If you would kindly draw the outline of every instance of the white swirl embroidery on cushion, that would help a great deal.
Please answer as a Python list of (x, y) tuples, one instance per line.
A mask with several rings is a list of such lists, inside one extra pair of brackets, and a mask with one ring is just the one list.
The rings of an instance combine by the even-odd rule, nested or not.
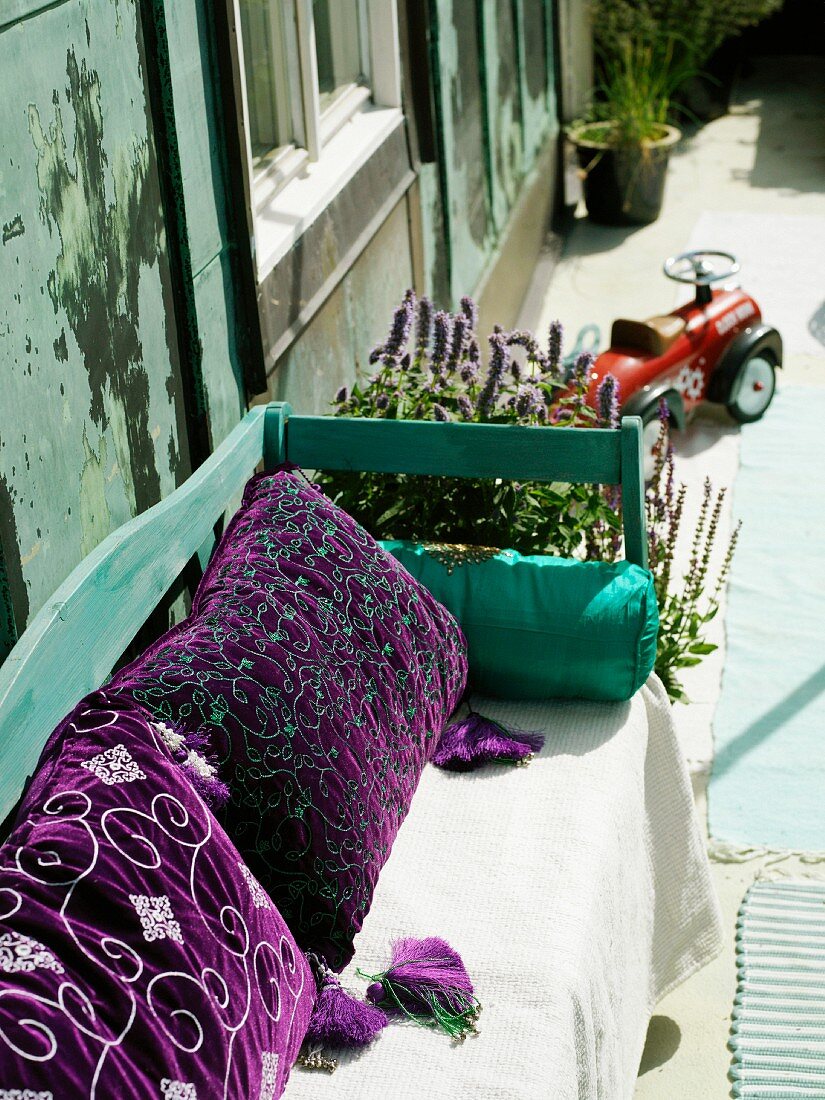
[(181, 944), (184, 942), (179, 923), (174, 916), (168, 895), (143, 895), (129, 894), (130, 901), (134, 907), (142, 925), (144, 938), (148, 941), (163, 939), (171, 939)]
[(163, 792), (152, 798), (151, 814), (128, 806), (108, 809), (101, 816), (101, 827), (108, 840), (124, 857), (137, 866), (149, 869), (159, 868), (163, 862), (157, 843), (150, 837), (153, 830), (156, 835), (158, 829), (169, 839), (183, 847), (196, 850), (201, 848), (211, 837), (211, 825), (205, 807), (202, 821), (191, 814), (181, 802), (171, 794)]
[(241, 873), (249, 888), (254, 906), (258, 909), (271, 909), (271, 901), (261, 885), (243, 861), (238, 860), (237, 865)]
[[(45, 1062), (51, 1059), (59, 1048), (54, 1031), (33, 1014), (38, 1012), (39, 1006), (60, 1007), (56, 1003), (48, 998), (35, 995), (12, 988), (2, 988), (0, 992), (0, 1002), (8, 1002), (2, 1006), (8, 1010), (0, 1016), (0, 1040), (15, 1054), (27, 1061)], [(14, 1012), (16, 1002), (22, 1002), (23, 1006), (18, 1008), (19, 1018)], [(0, 1065), (4, 1065), (4, 1060), (0, 1057)]]
[[(103, 964), (110, 973), (127, 983), (132, 983), (138, 980), (143, 972), (144, 966), (143, 960), (137, 951), (129, 944), (112, 936), (103, 936), (99, 941), (101, 950), (112, 961), (113, 967)], [(88, 958), (94, 958), (87, 950)]]
[(262, 1067), (261, 1082), (259, 1100), (274, 1100), (277, 1083), (277, 1074), (278, 1070), (279, 1056), (277, 1052), (264, 1051), (262, 1054)]
[[(95, 1004), (84, 990), (78, 986), (66, 982), (59, 987), (57, 1004), (60, 1009), (77, 1030), (107, 1048), (120, 1045), (132, 1026), (137, 1012), (137, 1002), (131, 991), (125, 991), (125, 1003), (127, 1011), (122, 1011), (123, 1022), (119, 1030), (115, 1032), (115, 1022), (107, 1020), (99, 1015)], [(113, 1015), (112, 1005), (105, 1005), (109, 1015)]]
[(130, 783), (147, 777), (124, 744), (119, 743), (104, 750), (87, 760), (82, 762), (81, 766), (92, 773), (106, 785), (113, 785), (121, 783)]
[[(8, 920), (12, 917), (20, 910), (22, 903), (22, 898), (19, 892), (9, 887), (0, 887), (0, 921), (4, 920)], [(9, 899), (7, 905), (5, 902), (5, 896)]]
[(0, 971), (12, 973), (45, 969), (60, 973), (64, 973), (64, 968), (51, 951), (34, 939), (14, 931), (0, 933)]
[[(51, 886), (70, 886), (77, 883), (96, 865), (98, 856), (98, 843), (91, 825), (86, 819), (92, 807), (91, 799), (84, 792), (69, 790), (53, 795), (42, 805), (42, 813), (47, 816), (37, 820), (27, 843), (16, 850), (15, 859), (18, 870), (29, 879)], [(85, 866), (80, 867), (80, 855), (86, 842), (90, 843), (91, 851), (84, 855)], [(65, 862), (61, 857), (60, 848), (66, 851)], [(58, 831), (54, 827), (55, 821), (60, 824)]]
[[(288, 1039), (292, 1034), (296, 1015), (305, 984), (305, 972), (303, 968), (299, 967), (295, 949), (292, 940), (283, 934), (280, 940), (280, 957), (287, 990), (293, 994), (292, 1006), (289, 1020)], [(292, 981), (298, 978), (297, 985)], [(288, 1041), (284, 1048), (288, 1050)], [(281, 995), (279, 985), (279, 996)]]
[[(150, 1010), (167, 1037), (175, 1046), (188, 1053), (196, 1053), (203, 1043), (204, 1031), (199, 1019), (191, 1009), (183, 1006), (188, 1003), (199, 1004), (199, 999), (194, 996), (190, 1002), (185, 1001), (182, 990), (175, 992), (175, 1001), (180, 1007), (174, 1008), (170, 1007), (170, 996), (164, 989), (165, 985), (175, 982), (192, 985), (195, 990), (202, 991), (203, 987), (193, 975), (182, 972), (165, 972), (155, 976), (149, 983), (147, 989), (147, 1002)], [(159, 992), (156, 1004), (156, 987)], [(187, 1030), (191, 1031), (187, 1041)], [(195, 1030), (192, 1038), (191, 1028)]]
[(164, 1100), (197, 1100), (197, 1095), (196, 1086), (191, 1083), (173, 1079), (163, 1078), (161, 1082), (161, 1093)]
[(280, 984), (278, 979), (281, 968), (281, 961), (278, 952), (274, 946), (268, 942), (261, 942), (256, 946), (253, 957), (253, 971), (261, 1004), (268, 1017), (276, 1023), (280, 1020), (282, 1013), (282, 994)]

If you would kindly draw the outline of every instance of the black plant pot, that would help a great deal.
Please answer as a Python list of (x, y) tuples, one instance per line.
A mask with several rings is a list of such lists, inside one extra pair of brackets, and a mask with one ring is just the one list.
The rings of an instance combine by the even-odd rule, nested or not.
[(674, 127), (664, 126), (662, 139), (631, 146), (612, 146), (607, 141), (590, 140), (586, 133), (593, 127), (583, 126), (571, 131), (570, 136), (576, 147), (578, 160), (583, 178), (584, 197), (589, 217), (595, 222), (608, 225), (638, 225), (649, 224), (658, 218), (662, 206), (666, 174), (671, 150), (682, 134)]

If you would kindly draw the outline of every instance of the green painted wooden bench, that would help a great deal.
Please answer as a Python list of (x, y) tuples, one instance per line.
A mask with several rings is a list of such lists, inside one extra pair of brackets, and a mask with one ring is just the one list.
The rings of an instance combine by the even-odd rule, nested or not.
[(212, 537), (214, 524), (235, 499), (260, 461), (267, 470), (287, 460), (307, 469), (352, 470), (622, 485), (626, 557), (638, 565), (647, 566), (643, 496), (641, 420), (625, 417), (620, 429), (546, 429), (512, 426), (335, 418), (294, 415), (285, 403), (254, 407), (207, 461), (169, 497), (115, 531), (81, 562), (34, 619), (0, 669), (0, 822), (13, 809), (52, 729), (84, 695), (100, 686), (135, 635), (192, 558)]

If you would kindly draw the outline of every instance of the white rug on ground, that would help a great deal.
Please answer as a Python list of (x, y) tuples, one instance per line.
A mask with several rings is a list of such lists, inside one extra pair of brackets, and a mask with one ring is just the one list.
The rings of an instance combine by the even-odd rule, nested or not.
[(759, 303), (765, 322), (777, 328), (782, 336), (787, 353), (825, 357), (825, 285), (822, 274), (825, 252), (825, 218), (799, 215), (772, 215), (707, 211), (701, 214), (687, 247), (691, 249), (713, 249), (733, 252), (741, 263), (741, 284)]
[[(474, 774), (449, 774), (428, 767), (379, 883), (371, 912), (357, 941), (356, 965), (372, 974), (388, 961), (390, 941), (402, 935), (442, 935), (462, 954), (483, 1006), (480, 1035), (456, 1047), (446, 1037), (406, 1023), (394, 1023), (360, 1056), (342, 1062), (331, 1077), (295, 1069), (286, 1091), (287, 1100), (458, 1100), (621, 1100), (632, 1096), (650, 1013), (659, 999), (721, 950), (721, 926), (684, 760), (679, 750), (668, 703), (656, 677), (625, 704), (477, 702), (478, 710), (522, 728), (545, 730), (548, 744), (529, 768), (490, 767)], [(362, 994), (365, 986), (350, 967), (344, 983)]]
[(714, 719), (716, 750), (709, 790), (710, 835), (735, 846), (825, 853), (825, 819), (823, 812), (825, 757), (822, 733), (825, 720), (825, 566), (822, 559), (825, 504), (823, 425), (825, 421), (825, 388), (788, 386), (780, 390), (763, 420), (743, 428), (740, 453), (741, 465), (734, 492), (734, 512), (744, 523), (731, 573), (726, 620), (727, 654), (721, 695)]

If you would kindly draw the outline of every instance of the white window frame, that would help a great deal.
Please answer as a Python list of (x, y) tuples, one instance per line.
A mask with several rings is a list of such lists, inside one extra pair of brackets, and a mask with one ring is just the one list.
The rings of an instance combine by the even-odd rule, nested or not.
[(292, 145), (280, 150), (262, 170), (253, 165), (239, 0), (232, 0), (236, 32), (235, 38), (240, 72), (239, 89), (246, 150), (248, 188), (254, 227), (254, 245), (258, 282), (262, 282), (297, 240), (374, 151), (402, 123), (401, 102), (401, 77), (396, 0), (360, 0), (361, 10), (367, 17), (368, 30), (362, 21), (368, 56), (369, 87), (353, 83), (340, 92), (325, 112), (321, 113), (312, 0), (270, 0), (274, 3), (287, 3), (294, 11), (298, 34), (304, 148)]

